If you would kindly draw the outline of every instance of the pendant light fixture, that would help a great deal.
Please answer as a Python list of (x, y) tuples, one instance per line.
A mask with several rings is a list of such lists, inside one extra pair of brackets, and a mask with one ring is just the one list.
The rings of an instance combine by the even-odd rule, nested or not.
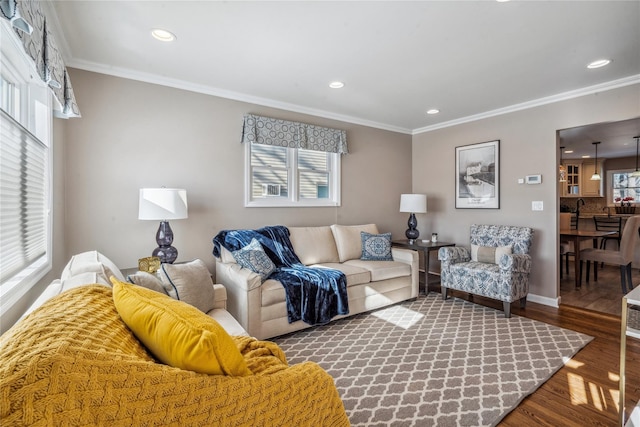
[(563, 164), (562, 154), (564, 150), (565, 146), (561, 146), (563, 147), (560, 147), (560, 156), (559, 175), (559, 182), (567, 182), (566, 174), (566, 170)]
[(594, 181), (598, 181), (601, 180), (601, 177), (597, 170), (598, 166), (598, 161), (597, 148), (600, 143), (601, 142), (592, 142), (593, 145), (595, 145), (595, 158), (594, 169), (594, 173), (590, 179)]
[(636, 139), (636, 164), (635, 171), (628, 176), (632, 177), (640, 177), (639, 162), (639, 148), (638, 150), (639, 145), (640, 135), (632, 138)]

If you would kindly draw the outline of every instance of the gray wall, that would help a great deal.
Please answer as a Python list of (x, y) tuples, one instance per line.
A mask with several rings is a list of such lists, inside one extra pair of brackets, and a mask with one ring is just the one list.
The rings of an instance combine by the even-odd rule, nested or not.
[[(628, 119), (640, 116), (640, 84), (512, 113), (416, 135), (413, 139), (413, 191), (428, 193), (428, 221), (422, 221), (419, 228), (422, 234), (438, 232), (440, 240), (469, 244), (469, 228), (472, 223), (485, 223), (530, 226), (535, 229), (534, 241), (532, 250), (533, 266), (531, 285), (532, 300), (552, 303), (559, 294), (557, 262), (558, 246), (557, 223), (558, 202), (557, 167), (559, 154), (556, 137), (557, 130), (588, 124)], [(500, 139), (501, 179), (501, 191), (500, 210), (454, 209), (455, 176), (454, 172), (455, 146)], [(542, 174), (542, 185), (517, 184), (517, 179), (532, 174)], [(531, 201), (544, 201), (544, 211), (531, 211)]]
[[(189, 219), (170, 222), (175, 235), (174, 245), (179, 251), (178, 260), (201, 258), (214, 270), (211, 240), (220, 229), (250, 228), (276, 224), (305, 225), (377, 223), (381, 230), (400, 235), (406, 227), (406, 218), (398, 212), (400, 193), (411, 191), (411, 136), (310, 116), (283, 111), (181, 90), (78, 70), (71, 70), (74, 89), (84, 117), (68, 122), (66, 128), (66, 256), (86, 250), (96, 249), (108, 256), (121, 268), (135, 267), (139, 258), (150, 255), (155, 246), (155, 233), (159, 224), (154, 221), (138, 221), (138, 188), (164, 186), (186, 188), (188, 193)], [(317, 208), (247, 208), (243, 207), (244, 169), (244, 148), (240, 141), (243, 114), (250, 113), (299, 121), (346, 130), (350, 153), (342, 158), (342, 206)]]

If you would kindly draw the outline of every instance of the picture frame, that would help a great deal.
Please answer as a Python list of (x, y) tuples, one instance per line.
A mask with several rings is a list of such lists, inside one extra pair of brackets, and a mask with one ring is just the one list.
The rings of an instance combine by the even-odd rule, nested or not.
[(500, 209), (500, 140), (485, 142), (455, 147), (455, 171), (456, 175), (455, 192), (455, 207), (461, 209)]

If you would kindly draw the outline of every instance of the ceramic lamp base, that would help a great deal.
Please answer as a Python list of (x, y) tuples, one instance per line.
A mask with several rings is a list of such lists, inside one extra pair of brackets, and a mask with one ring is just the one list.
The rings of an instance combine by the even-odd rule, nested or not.
[(408, 239), (413, 241), (419, 237), (419, 230), (417, 230), (417, 220), (414, 213), (411, 213), (407, 224), (409, 228), (405, 231), (405, 235)]
[(156, 240), (158, 247), (153, 251), (152, 255), (160, 258), (161, 263), (168, 263), (172, 264), (177, 258), (178, 252), (176, 248), (171, 245), (173, 241), (173, 232), (168, 221), (161, 221), (156, 236)]

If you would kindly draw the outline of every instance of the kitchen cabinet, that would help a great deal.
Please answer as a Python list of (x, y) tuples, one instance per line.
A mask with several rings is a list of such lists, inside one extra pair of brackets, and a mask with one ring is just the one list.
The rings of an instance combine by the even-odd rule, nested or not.
[(597, 165), (593, 159), (586, 159), (582, 160), (567, 160), (563, 162), (566, 172), (567, 182), (562, 185), (561, 197), (603, 197), (603, 180), (597, 181), (592, 181), (591, 177), (596, 169), (603, 178), (603, 160), (598, 160)]
[[(598, 160), (597, 165), (593, 159), (585, 159), (582, 164), (582, 171), (581, 177), (582, 181), (581, 192), (582, 196), (587, 197), (603, 197), (603, 184), (604, 180), (603, 171), (603, 161)], [(597, 181), (590, 180), (595, 171), (600, 175), (602, 179)]]

